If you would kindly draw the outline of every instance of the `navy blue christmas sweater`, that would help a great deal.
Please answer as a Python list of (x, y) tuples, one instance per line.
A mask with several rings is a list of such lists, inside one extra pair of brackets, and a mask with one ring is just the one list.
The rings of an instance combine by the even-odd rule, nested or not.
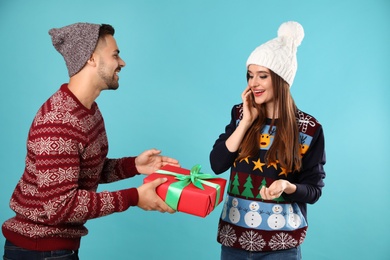
[[(267, 119), (267, 124), (262, 128), (259, 143), (260, 152), (259, 157), (237, 160), (238, 152), (231, 153), (227, 148), (225, 142), (234, 131), (242, 118), (243, 108), (241, 103), (233, 107), (230, 124), (226, 126), (225, 133), (221, 134), (215, 143), (210, 154), (211, 169), (217, 174), (223, 173), (230, 168), (230, 176), (223, 208), (218, 227), (217, 241), (225, 246), (237, 248), (249, 251), (269, 251), (282, 250), (296, 247), (304, 241), (308, 225), (307, 218), (307, 204), (313, 204), (320, 198), (324, 184), (325, 173), (323, 167), (325, 163), (325, 148), (323, 130), (321, 125), (314, 117), (299, 110), (296, 114), (299, 131), (300, 149), (302, 160), (302, 169), (298, 172), (287, 172), (277, 163), (267, 165), (265, 158), (266, 153), (271, 146), (277, 130), (275, 126), (270, 129), (271, 119)], [(293, 194), (285, 194), (274, 200), (263, 200), (258, 192), (264, 186), (269, 187), (273, 181), (283, 178), (296, 185), (297, 189)]]

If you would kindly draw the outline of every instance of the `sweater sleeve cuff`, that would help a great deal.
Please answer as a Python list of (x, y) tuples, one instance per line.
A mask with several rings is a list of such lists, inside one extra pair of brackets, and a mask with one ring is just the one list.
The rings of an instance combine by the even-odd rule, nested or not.
[(137, 188), (130, 188), (128, 189), (122, 190), (124, 198), (125, 203), (129, 206), (127, 207), (133, 206), (137, 206), (139, 198), (139, 196)]
[(301, 185), (302, 184), (294, 183), (296, 186), (296, 191), (294, 193), (290, 194), (286, 194), (288, 198), (294, 201), (300, 201), (300, 197), (301, 198), (305, 196), (304, 190)]
[(137, 157), (125, 157), (127, 158), (123, 158), (123, 162), (122, 166), (124, 170), (127, 174), (128, 177), (132, 177), (140, 174), (137, 169), (135, 165), (135, 158)]

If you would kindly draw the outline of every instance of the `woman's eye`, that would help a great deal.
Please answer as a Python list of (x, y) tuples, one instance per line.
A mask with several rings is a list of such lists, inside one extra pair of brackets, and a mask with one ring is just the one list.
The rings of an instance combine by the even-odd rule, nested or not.
[(269, 76), (265, 75), (258, 76), (262, 79), (265, 79)]

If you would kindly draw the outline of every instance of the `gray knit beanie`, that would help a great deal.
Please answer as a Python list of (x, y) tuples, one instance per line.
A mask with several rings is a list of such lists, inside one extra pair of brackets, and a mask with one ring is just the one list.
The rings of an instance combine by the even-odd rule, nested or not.
[(246, 63), (247, 67), (251, 64), (253, 64), (265, 67), (276, 73), (288, 83), (290, 87), (292, 86), (298, 66), (296, 56), (297, 52), (297, 48), (301, 43), (304, 37), (304, 29), (298, 22), (292, 21), (282, 23), (279, 28), (277, 37), (257, 47), (250, 55)]
[(71, 77), (79, 72), (84, 66), (94, 51), (98, 41), (100, 25), (99, 24), (83, 23), (76, 23), (60, 28), (54, 28), (49, 30), (53, 45), (58, 52), (62, 55), (66, 63), (68, 71), (69, 77)]

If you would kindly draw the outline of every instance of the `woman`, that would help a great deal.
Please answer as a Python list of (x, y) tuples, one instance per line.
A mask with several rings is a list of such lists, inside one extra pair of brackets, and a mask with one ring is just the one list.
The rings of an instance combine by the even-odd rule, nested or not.
[(230, 168), (230, 181), (224, 206), (219, 223), (217, 241), (222, 244), (221, 259), (301, 259), (300, 245), (306, 236), (307, 224), (307, 203), (313, 204), (319, 199), (324, 182), (325, 174), (323, 167), (325, 163), (324, 138), (322, 127), (315, 118), (297, 108), (290, 92), (297, 68), (296, 51), (304, 36), (303, 26), (296, 22), (286, 22), (280, 26), (277, 37), (259, 46), (252, 52), (247, 61), (247, 79), (248, 85), (242, 93), (242, 103), (232, 108), (230, 123), (216, 141), (210, 154), (211, 167), (216, 174), (222, 173)]

